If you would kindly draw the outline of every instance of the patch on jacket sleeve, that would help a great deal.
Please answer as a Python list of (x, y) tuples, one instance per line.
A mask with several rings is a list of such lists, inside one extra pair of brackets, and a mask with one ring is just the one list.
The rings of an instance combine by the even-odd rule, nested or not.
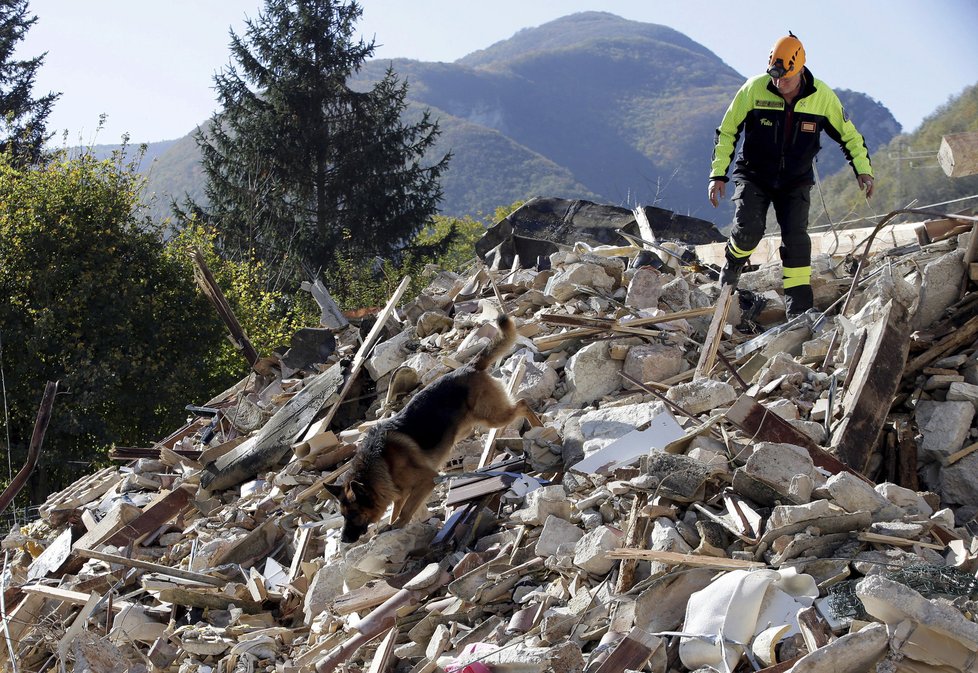
[(812, 121), (802, 121), (800, 125), (800, 131), (805, 132), (813, 133), (817, 131), (817, 124)]
[(848, 122), (851, 120), (850, 119), (846, 110), (843, 106), (842, 108), (842, 114), (844, 122)]

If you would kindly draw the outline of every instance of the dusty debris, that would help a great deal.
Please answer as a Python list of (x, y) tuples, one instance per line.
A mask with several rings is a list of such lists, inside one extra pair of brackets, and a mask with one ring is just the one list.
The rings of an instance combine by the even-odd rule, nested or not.
[[(118, 447), (112, 455), (121, 465), (101, 470), (47, 499), (37, 520), (5, 536), (3, 670), (174, 671), (467, 671), (667, 672), (757, 670), (833, 673), (840, 670), (975, 670), (978, 596), (978, 449), (978, 298), (968, 274), (974, 219), (953, 219), (949, 237), (933, 244), (921, 224), (912, 245), (882, 245), (870, 236), (860, 270), (828, 254), (815, 260), (817, 311), (782, 329), (783, 316), (768, 308), (743, 321), (738, 301), (725, 322), (713, 320), (720, 289), (707, 266), (709, 249), (663, 240), (660, 214), (546, 201), (548, 239), (526, 243), (528, 210), (498, 230), (506, 235), (490, 246), (497, 271), (478, 264), (467, 275), (438, 271), (418, 298), (393, 297), (365, 340), (341, 319), (322, 285), (308, 287), (323, 308), (323, 324), (294, 342), (295, 353), (262, 359), (262, 369), (193, 412), (188, 424), (150, 447)], [(394, 412), (422, 386), (466, 361), (486, 343), (501, 309), (515, 318), (521, 337), (499, 374), (542, 418), (543, 428), (506, 428), (462, 438), (427, 506), (402, 530), (380, 524), (355, 545), (340, 544), (342, 518), (324, 485), (341, 479), (356, 443), (372, 424)], [(365, 376), (375, 394), (366, 414), (347, 422), (337, 409)], [(742, 277), (750, 298), (777, 294), (781, 275), (765, 266)], [(563, 245), (555, 225), (594, 234), (585, 245)], [(701, 355), (710, 336), (716, 360), (704, 366)]]

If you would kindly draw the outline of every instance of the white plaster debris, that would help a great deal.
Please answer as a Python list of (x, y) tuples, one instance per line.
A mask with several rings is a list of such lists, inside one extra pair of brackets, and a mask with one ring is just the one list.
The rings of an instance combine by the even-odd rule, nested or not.
[[(156, 670), (179, 673), (225, 670), (310, 671), (329, 657), (347, 658), (351, 669), (368, 670), (384, 635), (370, 630), (397, 613), (398, 636), (392, 647), (398, 670), (456, 670), (477, 659), (494, 673), (595, 670), (614, 649), (659, 648), (632, 669), (665, 673), (676, 642), (642, 634), (683, 631), (671, 672), (746, 667), (744, 645), (766, 666), (798, 655), (792, 673), (839, 673), (901, 658), (919, 668), (973, 653), (978, 634), (965, 597), (928, 598), (891, 578), (890, 571), (915, 565), (973, 574), (978, 570), (978, 451), (968, 450), (978, 437), (978, 336), (908, 373), (876, 439), (866, 442), (867, 471), (880, 482), (875, 487), (843, 469), (831, 469), (816, 450), (734, 427), (723, 414), (745, 391), (723, 367), (692, 381), (709, 313), (633, 329), (564, 339), (575, 318), (631, 321), (714, 304), (719, 288), (703, 271), (630, 268), (619, 257), (635, 255), (638, 248), (587, 246), (550, 255), (551, 269), (492, 272), (505, 306), (498, 306), (485, 268), (466, 276), (440, 271), (420, 297), (405, 300), (365, 365), (380, 394), (357, 418), (351, 411), (318, 452), (253, 473), (242, 485), (213, 492), (197, 491), (204, 452), (253, 446), (254, 437), (315, 372), (290, 371), (271, 381), (252, 376), (216, 403), (227, 421), (205, 445), (198, 425), (159, 443), (152, 458), (96, 472), (48, 499), (38, 520), (11, 530), (3, 543), (16, 602), (5, 606), (27, 667), (55, 658), (69, 670)], [(540, 415), (544, 428), (504, 428), (493, 434), (495, 454), (513, 461), (474, 478), (489, 435), (480, 429), (459, 442), (439, 485), (412, 524), (390, 531), (386, 517), (355, 545), (339, 542), (341, 515), (320, 482), (344, 463), (330, 451), (348, 449), (371, 425), (394, 411), (383, 406), (392, 371), (405, 364), (415, 369), (422, 386), (463, 364), (490, 340), (503, 307), (523, 335), (495, 374), (508, 381), (521, 359), (526, 371), (517, 392)], [(909, 360), (964, 324), (970, 313), (945, 323), (961, 291), (962, 250), (952, 241), (913, 252), (913, 264), (894, 258), (854, 298), (855, 316), (829, 318), (816, 334), (805, 326), (751, 352), (751, 358), (735, 362), (751, 398), (826, 451), (838, 438), (845, 381), (888, 301), (910, 309), (921, 328)], [(772, 300), (753, 319), (770, 328), (784, 320), (777, 264), (743, 275), (740, 285)], [(865, 627), (833, 614), (827, 588), (849, 580), (874, 621)], [(827, 306), (849, 286), (828, 276), (842, 267), (823, 255), (814, 262), (817, 301)], [(153, 564), (157, 572), (96, 559), (62, 563), (58, 539), (62, 543)], [(144, 532), (138, 517), (182, 487), (191, 496)], [(361, 338), (354, 325), (336, 330), (337, 351), (324, 368), (356, 354)], [(108, 635), (102, 613), (82, 614), (92, 593), (112, 597), (118, 611)], [(815, 601), (826, 623), (802, 624), (797, 613)], [(752, 339), (731, 323), (723, 348)], [(929, 655), (913, 643), (926, 636), (947, 646)], [(809, 628), (824, 628), (825, 644), (811, 651)], [(820, 365), (838, 329), (835, 360)], [(89, 531), (82, 537), (63, 536), (78, 521)], [(900, 458), (919, 461), (912, 474), (901, 473)], [(625, 381), (623, 372), (643, 381), (654, 393)], [(41, 592), (55, 590), (66, 600), (47, 600)]]

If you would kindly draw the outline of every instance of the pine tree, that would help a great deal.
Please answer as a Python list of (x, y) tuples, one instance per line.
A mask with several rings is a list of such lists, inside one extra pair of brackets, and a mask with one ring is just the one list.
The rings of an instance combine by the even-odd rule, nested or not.
[(220, 108), (197, 134), (206, 179), (207, 217), (219, 227), (225, 252), (247, 254), (252, 251), (272, 268), (291, 274), (330, 268), (339, 250), (349, 258), (395, 257), (434, 214), (442, 195), (439, 179), (450, 157), (425, 164), (425, 156), (439, 133), (427, 110), (407, 122), (406, 86), (392, 70), (365, 92), (351, 88), (351, 78), (374, 52), (374, 43), (355, 39), (355, 22), (363, 13), (358, 3), (335, 0), (267, 0), (257, 20), (248, 20), (243, 38), (231, 32), (232, 63), (214, 78)]
[(36, 99), (32, 97), (37, 72), (44, 60), (44, 54), (28, 60), (13, 60), (15, 49), (30, 27), (37, 21), (37, 16), (28, 16), (28, 0), (0, 0), (0, 152), (10, 154), (12, 164), (16, 166), (32, 166), (40, 163), (44, 155), (44, 144), (50, 137), (46, 130), (46, 121), (54, 103), (59, 97), (60, 93), (51, 93)]

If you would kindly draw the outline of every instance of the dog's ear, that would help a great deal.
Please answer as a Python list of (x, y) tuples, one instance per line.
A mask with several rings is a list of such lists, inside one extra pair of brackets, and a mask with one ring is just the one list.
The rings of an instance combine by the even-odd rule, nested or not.
[(343, 487), (339, 485), (335, 484), (326, 484), (325, 487), (326, 491), (338, 500), (340, 500), (343, 492)]

